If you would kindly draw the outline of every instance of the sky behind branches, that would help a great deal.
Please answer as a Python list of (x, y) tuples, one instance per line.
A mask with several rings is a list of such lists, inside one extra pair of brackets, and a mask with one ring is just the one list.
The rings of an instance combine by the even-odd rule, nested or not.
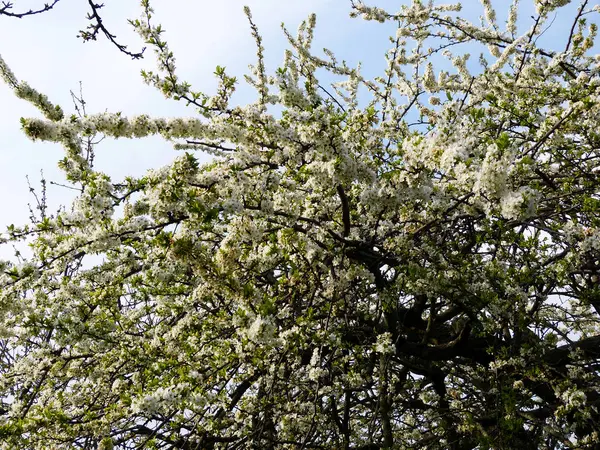
[[(221, 0), (217, 2), (198, 2), (187, 0), (154, 0), (155, 18), (166, 30), (166, 38), (175, 54), (180, 77), (190, 82), (194, 88), (212, 94), (216, 85), (214, 70), (217, 65), (225, 66), (229, 74), (237, 76), (240, 81), (236, 102), (240, 104), (254, 101), (254, 94), (244, 83), (243, 74), (248, 72), (247, 65), (255, 62), (255, 46), (243, 9), (244, 3), (249, 5), (264, 40), (268, 70), (274, 70), (282, 60), (287, 43), (280, 26), (282, 20), (294, 34), (299, 23), (314, 11), (318, 16), (316, 46), (347, 50), (349, 60), (362, 60), (368, 65), (377, 60), (380, 68), (384, 67), (383, 54), (372, 55), (370, 47), (376, 39), (381, 49), (385, 49), (387, 32), (381, 33), (383, 27), (348, 18), (350, 2), (342, 0), (305, 0), (301, 2), (282, 2), (278, 0)], [(194, 109), (164, 98), (155, 88), (145, 85), (140, 76), (140, 69), (155, 69), (153, 50), (148, 49), (143, 60), (135, 61), (120, 52), (101, 36), (96, 42), (82, 43), (75, 35), (86, 26), (87, 2), (79, 0), (62, 0), (51, 12), (20, 19), (0, 16), (0, 53), (17, 77), (48, 96), (53, 103), (61, 105), (68, 116), (74, 112), (70, 91), (78, 92), (81, 81), (88, 113), (120, 111), (127, 115), (146, 114), (157, 116), (195, 116)], [(20, 131), (19, 117), (40, 116), (39, 112), (25, 101), (18, 99), (6, 85), (0, 83), (0, 190), (0, 229), (11, 223), (24, 224), (28, 218), (27, 202), (33, 202), (24, 176), (28, 175), (34, 187), (38, 186), (42, 168), (48, 181), (63, 182), (64, 178), (56, 163), (63, 157), (63, 149), (59, 144), (32, 142)], [(133, 141), (103, 141), (97, 148), (96, 167), (118, 179), (128, 174), (142, 175), (146, 169), (167, 164), (177, 155), (169, 143), (157, 137)], [(140, 51), (142, 40), (133, 32), (126, 19), (140, 17), (139, 0), (108, 0), (102, 10), (104, 23), (130, 51)], [(69, 203), (74, 194), (64, 187), (48, 186), (48, 201), (54, 207)], [(16, 2), (15, 10), (38, 6), (37, 2)]]
[[(240, 81), (234, 103), (244, 104), (255, 100), (255, 94), (242, 80), (248, 65), (256, 61), (255, 46), (242, 6), (248, 4), (262, 36), (268, 72), (273, 72), (283, 59), (284, 49), (289, 47), (280, 27), (282, 21), (294, 35), (298, 24), (312, 12), (317, 14), (314, 49), (326, 47), (334, 52), (339, 60), (345, 59), (351, 67), (361, 60), (365, 77), (372, 77), (383, 73), (385, 67), (384, 52), (391, 46), (387, 38), (396, 32), (392, 23), (387, 25), (349, 18), (350, 0), (306, 0), (300, 1), (262, 0), (220, 0), (216, 2), (181, 0), (154, 0), (155, 20), (166, 29), (165, 37), (176, 57), (179, 76), (192, 84), (193, 89), (212, 94), (217, 83), (213, 73), (217, 65), (225, 66), (229, 75), (237, 76)], [(194, 116), (194, 109), (165, 98), (154, 88), (143, 84), (140, 69), (155, 69), (153, 50), (148, 48), (144, 60), (133, 61), (101, 37), (96, 42), (82, 43), (75, 35), (86, 26), (87, 2), (80, 0), (61, 0), (54, 10), (40, 15), (17, 19), (0, 16), (0, 53), (20, 81), (24, 80), (61, 106), (67, 115), (74, 113), (70, 91), (78, 92), (81, 81), (88, 113), (121, 111), (127, 116), (144, 113), (153, 116)], [(0, 231), (12, 223), (19, 225), (27, 223), (29, 214), (27, 203), (34, 203), (25, 176), (29, 176), (32, 186), (38, 188), (42, 169), (48, 182), (64, 183), (64, 178), (56, 163), (64, 156), (60, 144), (32, 142), (20, 131), (19, 117), (41, 116), (33, 106), (15, 97), (6, 85), (0, 84)], [(107, 173), (117, 181), (128, 175), (142, 175), (147, 169), (168, 164), (177, 154), (170, 144), (158, 137), (136, 140), (106, 140), (96, 147), (96, 168)], [(139, 51), (143, 44), (125, 19), (139, 17), (141, 11), (138, 0), (108, 0), (101, 10), (105, 25), (131, 51)], [(60, 205), (69, 205), (75, 193), (64, 187), (48, 185), (48, 201), (51, 213)], [(476, 22), (483, 11), (479, 0), (464, 0), (461, 14)], [(524, 0), (520, 22), (524, 31), (531, 25), (532, 1)], [(15, 1), (15, 11), (39, 7), (40, 1)], [(509, 5), (509, 1), (496, 1), (499, 23), (503, 22)], [(404, 1), (378, 0), (374, 4), (395, 11)], [(570, 27), (572, 16), (556, 17), (553, 29)], [(477, 54), (473, 54), (472, 63), (477, 64)], [(1, 250), (0, 257), (9, 256)]]

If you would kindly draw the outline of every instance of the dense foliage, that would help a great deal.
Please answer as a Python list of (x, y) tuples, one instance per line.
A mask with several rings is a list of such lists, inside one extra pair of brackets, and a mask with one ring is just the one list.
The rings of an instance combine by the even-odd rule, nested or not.
[[(3, 262), (0, 287), (0, 448), (13, 449), (238, 449), (243, 448), (336, 449), (451, 449), (600, 448), (600, 58), (594, 47), (599, 7), (587, 1), (572, 6), (568, 0), (535, 0), (536, 16), (518, 18), (518, 1), (511, 6), (505, 23), (499, 23), (489, 0), (484, 0), (481, 25), (462, 18), (459, 6), (439, 6), (417, 0), (395, 13), (353, 2), (352, 15), (397, 25), (384, 74), (370, 81), (326, 50), (321, 58), (311, 48), (316, 17), (311, 16), (294, 35), (286, 31), (290, 47), (279, 70), (266, 74), (261, 37), (247, 10), (259, 57), (247, 80), (258, 92), (256, 103), (241, 107), (228, 103), (238, 81), (218, 67), (219, 91), (210, 97), (177, 78), (173, 56), (145, 0), (142, 18), (131, 22), (147, 44), (157, 50), (158, 70), (143, 77), (168, 97), (186, 102), (199, 113), (191, 118), (126, 117), (112, 113), (68, 115), (27, 84), (18, 81), (3, 61), (0, 72), (17, 95), (36, 104), (45, 117), (22, 119), (23, 131), (33, 139), (62, 143), (66, 153), (60, 165), (80, 193), (72, 207), (53, 216), (43, 212), (30, 225), (7, 229), (5, 243), (29, 241), (35, 256), (23, 264)], [(181, 154), (169, 165), (142, 176), (116, 180), (94, 168), (87, 143), (96, 135), (132, 139), (158, 134), (173, 142)], [(568, 33), (553, 39), (553, 48), (541, 48), (542, 36), (558, 14)], [(477, 67), (468, 62), (467, 50), (484, 52)], [(211, 164), (199, 165), (196, 151), (214, 154)]]

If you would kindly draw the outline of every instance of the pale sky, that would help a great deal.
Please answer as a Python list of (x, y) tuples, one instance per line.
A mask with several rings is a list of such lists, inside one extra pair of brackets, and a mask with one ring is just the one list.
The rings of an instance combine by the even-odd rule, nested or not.
[[(243, 9), (245, 3), (251, 7), (253, 18), (263, 37), (268, 71), (273, 71), (281, 63), (287, 42), (280, 28), (283, 21), (292, 32), (312, 11), (318, 15), (314, 49), (326, 47), (334, 51), (339, 60), (345, 59), (352, 67), (361, 60), (367, 76), (381, 74), (385, 64), (383, 55), (389, 44), (387, 37), (395, 32), (393, 24), (386, 25), (349, 18), (350, 0), (154, 0), (155, 23), (161, 23), (166, 30), (165, 37), (176, 56), (179, 76), (192, 84), (193, 88), (212, 94), (216, 83), (213, 74), (216, 65), (226, 66), (228, 74), (238, 76), (240, 93), (233, 99), (241, 104), (254, 100), (242, 79), (248, 65), (255, 62), (255, 47)], [(143, 61), (133, 61), (101, 37), (97, 42), (82, 43), (75, 35), (86, 26), (87, 2), (82, 0), (62, 0), (51, 12), (20, 19), (0, 16), (0, 53), (19, 79), (24, 80), (62, 106), (68, 115), (74, 112), (69, 91), (78, 91), (81, 80), (89, 113), (122, 111), (125, 115), (146, 114), (158, 116), (195, 115), (195, 110), (163, 97), (157, 90), (144, 84), (139, 73), (141, 68), (155, 69), (153, 52), (149, 48)], [(41, 116), (37, 110), (24, 101), (17, 99), (6, 85), (0, 83), (0, 230), (4, 231), (7, 224), (21, 225), (28, 222), (27, 202), (34, 202), (28, 191), (25, 175), (38, 187), (41, 168), (48, 181), (64, 181), (56, 163), (64, 156), (61, 145), (29, 141), (20, 130), (19, 117)], [(176, 154), (170, 144), (159, 138), (140, 140), (105, 140), (96, 149), (96, 168), (109, 174), (117, 182), (127, 175), (141, 175), (149, 168), (168, 164)], [(101, 10), (105, 24), (121, 43), (126, 43), (131, 51), (138, 51), (143, 44), (126, 20), (140, 16), (139, 0), (105, 0), (106, 7)], [(48, 186), (48, 199), (52, 211), (62, 204), (69, 206), (73, 193), (64, 188)], [(476, 21), (482, 10), (480, 0), (463, 0), (463, 14)], [(370, 3), (393, 10), (407, 0), (374, 0)], [(16, 1), (15, 10), (39, 7), (43, 0)], [(505, 17), (510, 1), (496, 1), (499, 19)], [(558, 18), (558, 26), (563, 28), (571, 24)]]
[[(241, 104), (253, 100), (244, 84), (243, 75), (255, 60), (255, 47), (243, 9), (245, 3), (251, 7), (253, 18), (263, 36), (268, 69), (274, 70), (282, 60), (287, 43), (280, 28), (281, 21), (292, 31), (312, 12), (317, 13), (316, 48), (328, 47), (350, 62), (374, 60), (379, 70), (384, 67), (383, 53), (390, 28), (349, 18), (350, 0), (222, 0), (216, 1), (154, 0), (155, 23), (161, 23), (166, 30), (166, 39), (176, 56), (179, 75), (197, 89), (211, 94), (216, 83), (213, 74), (216, 65), (226, 66), (229, 74), (237, 76), (241, 93), (234, 99)], [(101, 37), (96, 42), (82, 43), (76, 36), (79, 30), (86, 26), (87, 2), (80, 0), (62, 0), (51, 12), (20, 19), (0, 16), (0, 53), (17, 77), (49, 96), (50, 100), (61, 105), (68, 115), (74, 112), (69, 91), (78, 91), (81, 80), (88, 113), (121, 111), (127, 115), (144, 113), (158, 116), (195, 115), (194, 109), (164, 98), (157, 90), (144, 84), (139, 73), (141, 68), (155, 69), (152, 49), (147, 50), (143, 61), (133, 61)], [(60, 182), (64, 179), (56, 163), (64, 156), (61, 145), (29, 141), (20, 130), (19, 117), (41, 116), (36, 109), (24, 101), (16, 98), (7, 86), (0, 83), (0, 229), (11, 223), (20, 225), (28, 222), (27, 203), (34, 201), (28, 192), (25, 176), (29, 175), (33, 185), (38, 187), (41, 168), (47, 179)], [(97, 147), (96, 167), (118, 180), (128, 174), (142, 175), (146, 169), (168, 164), (177, 153), (159, 137), (141, 140), (105, 141)], [(132, 51), (139, 51), (142, 43), (125, 19), (140, 17), (139, 0), (107, 0), (102, 12), (105, 25)], [(60, 204), (69, 204), (73, 194), (64, 188), (48, 186), (48, 199), (54, 210)], [(43, 1), (16, 1), (15, 11), (38, 7)], [(374, 58), (372, 46), (376, 37), (381, 49)]]

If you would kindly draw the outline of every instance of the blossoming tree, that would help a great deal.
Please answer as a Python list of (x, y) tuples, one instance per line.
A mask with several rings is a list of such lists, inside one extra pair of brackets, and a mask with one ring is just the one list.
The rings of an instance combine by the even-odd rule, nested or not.
[[(62, 143), (66, 153), (60, 165), (80, 193), (70, 209), (6, 231), (4, 242), (29, 241), (34, 255), (23, 264), (3, 262), (0, 284), (0, 447), (24, 449), (239, 449), (243, 448), (352, 449), (600, 448), (600, 195), (600, 58), (593, 50), (599, 8), (587, 0), (564, 12), (569, 0), (537, 0), (530, 29), (517, 33), (518, 1), (512, 4), (505, 23), (498, 21), (489, 0), (484, 0), (481, 25), (462, 18), (459, 6), (441, 6), (416, 0), (395, 13), (354, 1), (351, 15), (398, 25), (382, 76), (370, 80), (326, 50), (321, 58), (310, 48), (316, 19), (312, 15), (294, 35), (286, 31), (290, 46), (281, 67), (273, 74), (265, 72), (262, 41), (247, 9), (258, 58), (247, 80), (257, 91), (257, 101), (244, 107), (229, 105), (237, 80), (217, 67), (219, 86), (215, 96), (198, 92), (177, 77), (174, 59), (146, 0), (142, 1), (143, 15), (131, 23), (158, 57), (158, 71), (142, 75), (169, 98), (186, 102), (199, 114), (190, 118), (127, 117), (111, 113), (70, 115), (16, 77), (2, 61), (1, 74), (17, 95), (35, 104), (45, 117), (22, 119), (23, 131), (32, 139)], [(183, 151), (171, 165), (117, 181), (93, 168), (84, 143), (97, 134), (130, 139), (159, 134)], [(557, 48), (542, 48), (540, 38), (557, 14), (570, 25)], [(465, 46), (485, 50), (478, 69), (468, 66)], [(209, 165), (197, 163), (197, 151), (214, 155)], [(319, 81), (334, 78), (333, 86)]]

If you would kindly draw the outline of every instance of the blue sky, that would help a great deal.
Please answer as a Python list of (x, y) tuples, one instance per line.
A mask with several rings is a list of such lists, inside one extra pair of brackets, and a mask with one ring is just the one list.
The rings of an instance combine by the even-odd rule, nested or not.
[[(211, 94), (216, 83), (212, 74), (216, 65), (226, 66), (229, 74), (237, 76), (242, 82), (236, 102), (245, 103), (253, 99), (243, 87), (243, 77), (248, 65), (255, 62), (255, 47), (243, 9), (244, 3), (249, 5), (264, 40), (267, 68), (273, 71), (282, 59), (287, 43), (280, 28), (283, 21), (292, 32), (311, 11), (318, 15), (314, 48), (327, 47), (352, 66), (361, 60), (369, 75), (380, 74), (385, 66), (383, 55), (388, 46), (387, 36), (395, 32), (393, 25), (386, 25), (349, 18), (350, 0), (222, 0), (216, 1), (154, 0), (156, 22), (160, 22), (166, 30), (165, 36), (176, 56), (180, 77), (190, 82), (197, 89)], [(74, 112), (69, 91), (78, 91), (81, 80), (89, 113), (121, 111), (128, 115), (144, 113), (157, 116), (194, 115), (195, 111), (177, 102), (166, 100), (159, 92), (143, 83), (139, 73), (141, 68), (154, 69), (154, 57), (149, 48), (143, 61), (133, 61), (103, 39), (85, 44), (75, 37), (79, 30), (86, 26), (87, 2), (79, 0), (62, 0), (53, 11), (21, 20), (0, 16), (0, 53), (18, 77), (49, 96), (52, 101), (61, 105), (68, 114)], [(40, 116), (33, 107), (15, 97), (6, 85), (0, 84), (0, 230), (10, 223), (25, 224), (28, 219), (27, 203), (34, 200), (29, 194), (25, 176), (29, 175), (34, 186), (39, 185), (39, 175), (42, 168), (48, 181), (63, 182), (62, 174), (57, 168), (57, 161), (64, 156), (60, 145), (29, 141), (20, 130), (19, 117)], [(157, 137), (141, 140), (104, 141), (97, 148), (96, 167), (118, 180), (127, 174), (141, 175), (149, 168), (168, 164), (176, 154), (169, 144)], [(127, 23), (126, 19), (139, 17), (139, 0), (106, 0), (106, 7), (102, 9), (104, 21), (108, 28), (135, 52), (143, 45)], [(49, 186), (48, 197), (52, 209), (71, 202), (73, 192), (57, 186)], [(463, 14), (475, 21), (482, 12), (480, 0), (464, 0)], [(524, 28), (529, 27), (532, 1), (522, 0), (526, 6), (521, 23)], [(500, 23), (505, 18), (510, 1), (496, 1)], [(379, 0), (371, 3), (393, 10), (403, 1)], [(39, 7), (40, 1), (16, 1), (17, 8)], [(570, 17), (558, 17), (558, 28), (570, 27)]]
[[(287, 44), (280, 27), (282, 20), (292, 32), (312, 12), (317, 13), (316, 46), (340, 50), (340, 56), (352, 62), (362, 61), (382, 67), (387, 31), (377, 24), (349, 19), (350, 2), (345, 0), (309, 0), (284, 2), (280, 0), (224, 0), (216, 1), (154, 0), (156, 22), (161, 22), (166, 30), (166, 38), (177, 58), (179, 74), (197, 89), (211, 93), (216, 83), (213, 74), (216, 65), (226, 66), (228, 72), (242, 81), (248, 65), (255, 62), (255, 47), (243, 9), (245, 3), (251, 7), (254, 20), (263, 36), (268, 68), (273, 70), (280, 62)], [(19, 19), (0, 16), (0, 53), (19, 79), (24, 80), (64, 108), (67, 113), (74, 112), (69, 90), (77, 92), (81, 81), (89, 113), (121, 111), (128, 115), (144, 113), (159, 116), (194, 115), (195, 111), (179, 103), (167, 100), (153, 88), (145, 85), (140, 76), (140, 68), (154, 69), (154, 59), (150, 48), (143, 61), (134, 61), (119, 52), (104, 39), (84, 44), (75, 36), (86, 24), (87, 3), (80, 0), (62, 0), (55, 9), (45, 14)], [(0, 206), (0, 230), (10, 223), (25, 224), (28, 219), (27, 203), (34, 200), (29, 194), (25, 176), (29, 175), (34, 186), (38, 184), (41, 168), (49, 181), (63, 182), (62, 174), (57, 167), (57, 161), (64, 156), (61, 145), (29, 141), (20, 130), (19, 117), (40, 116), (34, 107), (16, 98), (7, 86), (0, 84)], [(118, 179), (127, 174), (143, 174), (147, 168), (168, 164), (176, 154), (170, 145), (159, 138), (136, 140), (105, 141), (97, 147), (96, 167)], [(102, 10), (104, 22), (122, 43), (127, 43), (132, 51), (141, 49), (141, 41), (126, 22), (126, 18), (137, 18), (141, 12), (138, 0), (108, 0)], [(61, 204), (69, 204), (73, 194), (65, 188), (48, 186), (48, 199), (53, 208)], [(252, 100), (249, 90), (240, 86), (241, 92), (235, 99), (242, 103)], [(16, 2), (15, 9), (33, 7), (41, 2)], [(372, 48), (374, 41), (379, 41), (380, 51), (375, 55)]]

